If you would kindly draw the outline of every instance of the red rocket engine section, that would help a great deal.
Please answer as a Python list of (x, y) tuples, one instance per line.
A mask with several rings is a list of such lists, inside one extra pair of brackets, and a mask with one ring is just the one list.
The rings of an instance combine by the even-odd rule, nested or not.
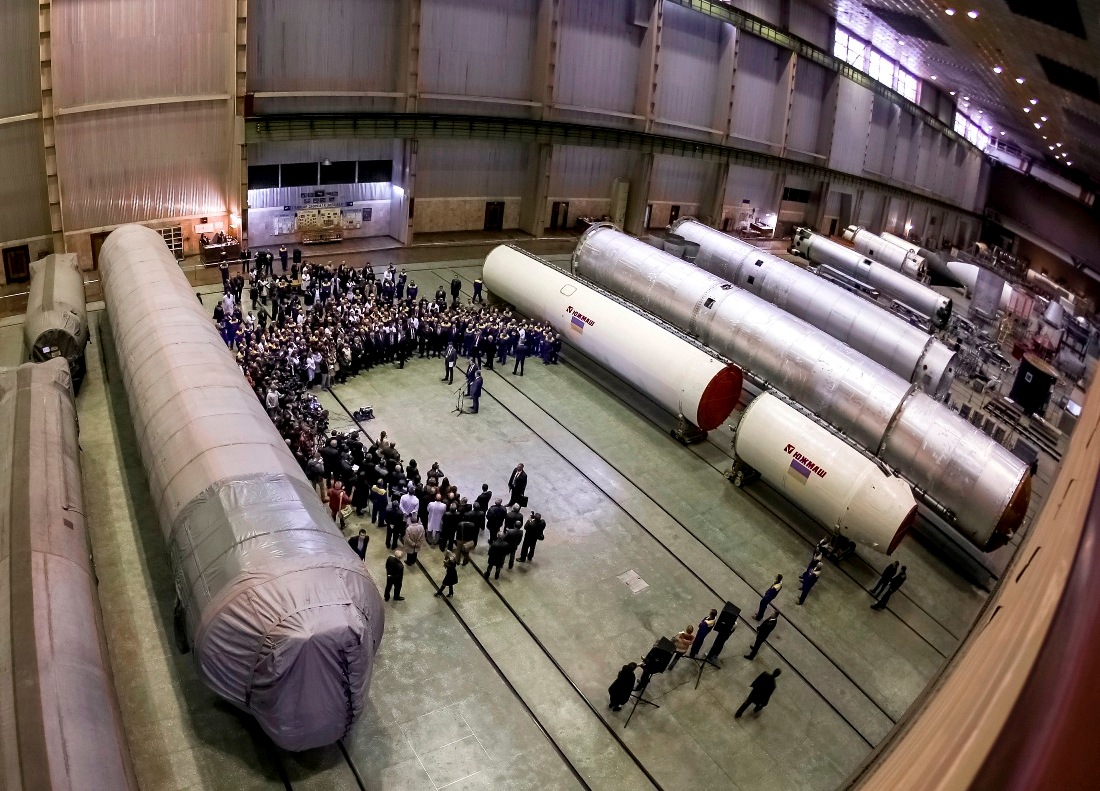
[(495, 295), (513, 304), (524, 315), (550, 322), (562, 339), (616, 374), (672, 413), (681, 415), (704, 432), (720, 427), (738, 404), (742, 387), (742, 370), (726, 364), (646, 317), (516, 248), (502, 246), (493, 250), (486, 259), (483, 276), (486, 286)]

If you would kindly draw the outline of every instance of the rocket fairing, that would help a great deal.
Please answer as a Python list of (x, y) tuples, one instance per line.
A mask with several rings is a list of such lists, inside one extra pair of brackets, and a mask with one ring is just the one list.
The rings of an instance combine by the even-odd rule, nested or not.
[(52, 254), (31, 264), (31, 279), (24, 330), (24, 342), (27, 358), (34, 362), (41, 362), (62, 356), (68, 361), (74, 392), (78, 392), (85, 372), (85, 351), (89, 338), (84, 279), (75, 254)]
[(850, 226), (843, 232), (843, 237), (852, 243), (856, 251), (912, 279), (923, 280), (927, 270), (927, 262), (916, 250), (906, 246), (900, 246), (857, 226)]
[(680, 414), (704, 432), (715, 429), (727, 419), (738, 402), (742, 386), (742, 373), (737, 367), (725, 364), (681, 337), (627, 307), (515, 247), (501, 245), (489, 253), (482, 271), (485, 284), (493, 294), (512, 304), (521, 314), (550, 323), (563, 340), (614, 372), (673, 414)]

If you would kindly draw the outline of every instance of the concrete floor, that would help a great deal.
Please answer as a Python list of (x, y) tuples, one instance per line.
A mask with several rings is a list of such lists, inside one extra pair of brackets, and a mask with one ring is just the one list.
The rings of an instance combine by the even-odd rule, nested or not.
[[(424, 570), (405, 574), (405, 602), (389, 604), (386, 630), (365, 712), (344, 745), (294, 756), (277, 751), (248, 719), (214, 698), (200, 683), (189, 656), (179, 655), (173, 640), (171, 578), (118, 380), (108, 330), (97, 332), (103, 313), (94, 313), (88, 376), (79, 398), (86, 506), (116, 682), (142, 788), (474, 789), (595, 788), (830, 789), (855, 769), (935, 676), (971, 626), (988, 595), (946, 564), (925, 542), (907, 538), (896, 555), (910, 569), (909, 582), (884, 613), (872, 612), (867, 590), (886, 560), (868, 551), (839, 568), (831, 564), (804, 607), (795, 606), (798, 579), (822, 530), (762, 484), (738, 490), (725, 481), (729, 431), (718, 429), (709, 442), (686, 449), (669, 438), (672, 417), (617, 378), (570, 350), (556, 368), (530, 360), (524, 377), (511, 376), (511, 364), (487, 373), (480, 415), (454, 415), (454, 388), (440, 382), (442, 362), (413, 359), (405, 370), (379, 369), (335, 389), (348, 410), (370, 403), (378, 418), (363, 427), (370, 433), (387, 430), (406, 458), (439, 463), (465, 495), (478, 492), (483, 481), (501, 495), (511, 468), (521, 460), (530, 474), (528, 494), (549, 525), (536, 559), (487, 584), (473, 568), (463, 569), (451, 601), (430, 596), (443, 567), (437, 550), (421, 552)], [(752, 640), (752, 622), (741, 622), (723, 653), (720, 671), (707, 667), (696, 690), (697, 664), (686, 661), (652, 681), (648, 694), (661, 708), (641, 707), (625, 729), (626, 712), (610, 713), (605, 692), (620, 665), (643, 655), (658, 636), (673, 634), (729, 599), (749, 615), (776, 572), (789, 581), (777, 602), (781, 623), (755, 662), (740, 658)], [(755, 674), (777, 667), (784, 669), (772, 704), (758, 716), (732, 718)], [(458, 273), (469, 281), (478, 261), (459, 260), (415, 274), (424, 293)], [(18, 363), (18, 324), (0, 325), (0, 364)], [(380, 581), (385, 554), (381, 532), (367, 525), (372, 538), (366, 563)], [(341, 404), (325, 393), (335, 427), (351, 425)], [(620, 577), (633, 570), (647, 585), (635, 594)], [(484, 543), (475, 552), (475, 565), (484, 564)]]

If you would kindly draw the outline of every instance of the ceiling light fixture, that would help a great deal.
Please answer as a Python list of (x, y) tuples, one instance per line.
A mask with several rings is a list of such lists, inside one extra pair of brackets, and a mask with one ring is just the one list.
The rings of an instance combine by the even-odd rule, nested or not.
[(994, 73), (999, 75), (1003, 72), (1003, 68), (999, 66), (995, 66), (993, 69)]
[(1050, 148), (1048, 149), (1052, 151), (1056, 148), (1052, 145), (1047, 147)]
[(1037, 105), (1038, 101), (1036, 98), (1031, 98), (1029, 101), (1032, 106)]
[(1063, 144), (1059, 142), (1055, 144), (1058, 148), (1061, 148)]
[(1068, 165), (1072, 166), (1073, 163), (1072, 162), (1067, 160), (1066, 163)]
[(1048, 136), (1043, 134), (1042, 139), (1047, 140), (1048, 138)]
[(970, 10), (972, 11), (967, 12), (967, 16), (971, 19), (977, 19), (979, 15), (979, 12), (975, 10)]
[(1048, 118), (1047, 116), (1041, 116), (1041, 121), (1045, 122), (1049, 119)]
[(1015, 81), (1019, 84), (1024, 84), (1025, 80), (1025, 78), (1021, 77), (1017, 77)]
[(1030, 107), (1024, 107), (1023, 110), (1023, 112), (1028, 113), (1030, 113), (1031, 109)]
[(930, 78), (930, 80), (935, 81), (938, 79), (936, 75), (931, 75)]
[(1005, 136), (1006, 135), (1006, 131), (1003, 130), (999, 132), (1001, 136)]
[(1036, 129), (1040, 129), (1042, 128), (1042, 124), (1037, 122), (1033, 124)]
[(948, 8), (946, 9), (945, 10), (945, 14), (949, 16), (954, 16), (956, 12), (953, 8)]
[(964, 102), (968, 102), (969, 101), (969, 97), (967, 96), (963, 96), (962, 99)]
[(950, 94), (948, 95), (955, 96), (957, 92), (953, 90), (948, 93)]

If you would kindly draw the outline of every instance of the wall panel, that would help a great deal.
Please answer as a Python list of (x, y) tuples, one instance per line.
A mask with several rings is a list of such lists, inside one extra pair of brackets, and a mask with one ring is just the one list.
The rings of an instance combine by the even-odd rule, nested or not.
[(0, 125), (0, 242), (25, 239), (51, 233), (46, 182), (41, 121), (35, 120)]
[(265, 165), (307, 162), (320, 162), (326, 159), (334, 161), (380, 160), (393, 158), (393, 140), (357, 139), (321, 139), (317, 140), (290, 141), (248, 145), (248, 165)]
[(831, 168), (854, 174), (862, 174), (868, 140), (868, 130), (871, 120), (874, 94), (870, 90), (842, 78), (837, 84), (838, 93), (837, 106), (832, 134), (832, 142), (828, 163)]
[(707, 161), (671, 156), (657, 156), (654, 160), (649, 197), (651, 201), (690, 204), (700, 204), (704, 202), (716, 165)]
[(787, 133), (787, 148), (799, 153), (821, 155), (828, 139), (822, 128), (829, 120), (825, 111), (826, 99), (834, 76), (822, 67), (805, 60), (799, 60), (796, 65), (794, 88)]
[(41, 111), (41, 100), (39, 78), (38, 25), (38, 3), (6, 1), (0, 3), (0, 83), (0, 118), (21, 115)]
[(55, 105), (60, 108), (124, 100), (228, 93), (231, 85), (228, 10), (225, 0), (95, 0), (56, 0), (52, 4), (52, 66)]
[(398, 54), (403, 44), (400, 34), (400, 0), (249, 0), (248, 85), (253, 92), (299, 91), (397, 91)]
[[(640, 61), (640, 49), (646, 28), (634, 24), (635, 0), (561, 0), (561, 19), (558, 35), (555, 98), (556, 103), (633, 114), (635, 107)], [(589, 115), (578, 120), (588, 123), (601, 123), (599, 116)]]
[(523, 195), (525, 191), (528, 162), (528, 148), (525, 144), (491, 141), (425, 140), (420, 142), (417, 155), (415, 199), (474, 197), (490, 198)]
[(758, 215), (765, 212), (775, 212), (778, 206), (779, 196), (777, 189), (777, 173), (769, 170), (739, 166), (731, 166), (726, 188), (726, 198), (725, 203), (729, 206), (742, 205), (747, 199), (750, 204), (758, 209)]
[[(538, 0), (423, 0), (422, 4), (419, 76), (421, 93), (432, 93), (530, 100), (531, 73), (537, 33)], [(470, 112), (465, 103), (451, 103), (454, 112)]]
[(730, 4), (754, 16), (776, 25), (780, 24), (780, 3), (775, 0), (734, 0)]
[(786, 83), (787, 53), (775, 45), (751, 35), (740, 35), (738, 43), (737, 65), (733, 98), (732, 123), (731, 131), (735, 146), (740, 140), (781, 146), (783, 131), (777, 117), (786, 104)]
[(58, 166), (63, 176), (63, 217), (66, 232), (160, 218), (225, 213), (229, 160), (229, 126), (224, 102), (216, 101), (184, 105), (158, 105), (62, 116), (56, 125)]
[(705, 128), (711, 128), (714, 111), (725, 23), (676, 5), (665, 4), (657, 90), (655, 98), (656, 114), (659, 119)]
[(916, 177), (917, 153), (922, 125), (914, 116), (907, 112), (901, 111), (898, 118), (898, 131), (893, 161), (892, 176), (894, 180), (906, 184), (912, 184)]
[(611, 198), (612, 186), (616, 178), (631, 178), (638, 157), (630, 152), (607, 148), (592, 148), (577, 146), (555, 146), (548, 192), (549, 196), (557, 198)]
[(863, 171), (872, 176), (889, 177), (895, 150), (897, 107), (884, 98), (876, 95), (873, 100), (871, 119)]
[(828, 13), (811, 5), (805, 0), (791, 0), (791, 6), (789, 14), (790, 22), (790, 32), (794, 35), (804, 39), (827, 51), (832, 51), (834, 22)]

